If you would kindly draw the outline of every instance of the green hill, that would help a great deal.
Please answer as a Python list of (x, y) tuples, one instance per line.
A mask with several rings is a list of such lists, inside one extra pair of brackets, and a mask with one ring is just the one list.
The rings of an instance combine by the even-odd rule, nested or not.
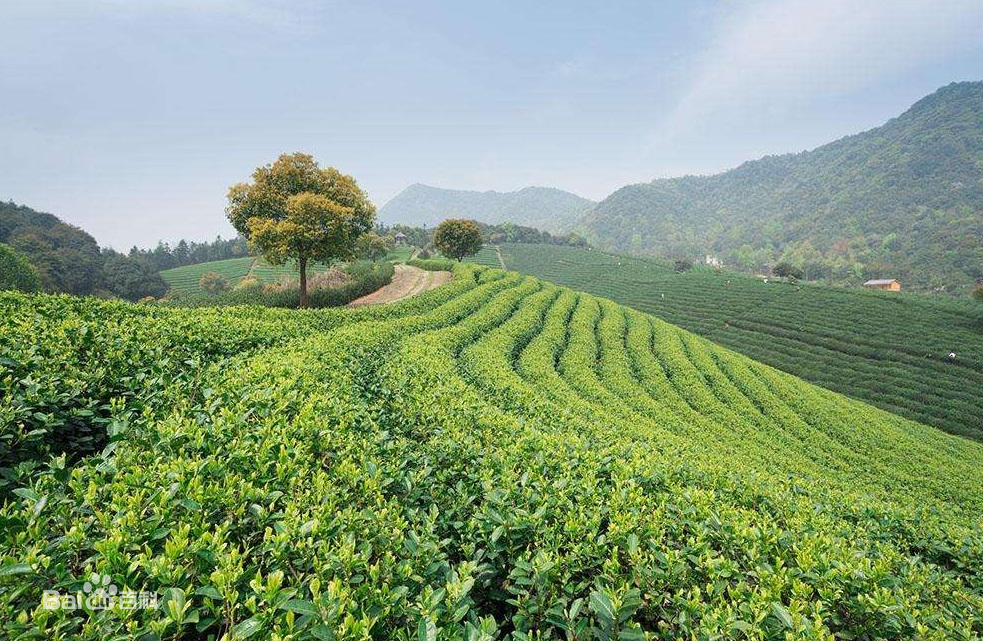
[(22, 205), (17, 205), (12, 202), (0, 202), (0, 243), (8, 244), (27, 258), (40, 274), (41, 284), (46, 291), (66, 292), (78, 295), (91, 294), (104, 287), (103, 258), (96, 240), (89, 234), (77, 227), (68, 224), (51, 214), (37, 211)]
[[(874, 292), (764, 280), (733, 272), (698, 267), (687, 273), (676, 273), (667, 262), (562, 246), (509, 244), (501, 249), (508, 268), (607, 298), (657, 316), (753, 358), (820, 385), (941, 429), (980, 440), (983, 434), (983, 356), (983, 305), (970, 300), (918, 294)], [(958, 353), (955, 365), (943, 361), (950, 349)]]
[(509, 222), (555, 233), (564, 233), (570, 231), (576, 223), (596, 203), (571, 193), (552, 188), (530, 187), (514, 192), (472, 191), (444, 189), (417, 184), (408, 187), (382, 207), (378, 213), (379, 221), (389, 224), (434, 227), (446, 218), (453, 217), (471, 218), (489, 224)]
[(217, 273), (226, 279), (230, 285), (234, 285), (248, 275), (255, 261), (253, 256), (244, 257), (194, 264), (163, 270), (159, 273), (173, 292), (191, 293), (201, 291), (199, 284), (201, 277), (207, 273)]
[[(188, 265), (161, 271), (161, 275), (172, 291), (184, 293), (194, 293), (202, 291), (199, 285), (201, 277), (207, 273), (214, 272), (224, 277), (232, 286), (247, 276), (254, 276), (262, 283), (272, 283), (281, 278), (298, 278), (298, 272), (290, 263), (278, 266), (271, 265), (260, 257), (247, 256), (243, 257)], [(326, 271), (327, 266), (315, 264), (310, 267), (309, 274)]]
[(591, 242), (608, 249), (694, 258), (716, 253), (727, 263), (753, 269), (787, 258), (805, 268), (807, 278), (822, 278), (855, 283), (874, 277), (902, 278), (906, 286), (964, 288), (983, 276), (983, 95), (983, 82), (952, 84), (917, 102), (904, 114), (875, 129), (839, 140), (809, 152), (762, 158), (718, 175), (664, 179), (622, 188), (603, 200), (581, 225)]
[[(67, 298), (0, 294), (0, 411), (13, 420), (5, 438), (3, 499), (0, 556), (0, 627), (9, 638), (216, 637), (232, 629), (237, 637), (447, 639), (675, 638), (974, 638), (983, 631), (983, 598), (979, 593), (983, 554), (983, 447), (801, 381), (633, 309), (517, 274), (460, 264), (453, 283), (392, 306), (295, 313), (257, 308), (180, 310)], [(90, 617), (40, 609), (43, 588), (74, 592), (91, 573), (108, 574), (124, 588), (160, 593), (161, 608)], [(32, 466), (12, 461), (40, 459), (77, 420), (110, 429), (111, 446), (65, 470), (65, 459)]]
[(157, 273), (157, 268), (143, 255), (122, 255), (110, 249), (100, 249), (95, 239), (80, 228), (70, 225), (53, 215), (10, 202), (0, 202), (0, 243), (9, 245), (12, 250), (26, 259), (37, 273), (42, 291), (61, 292), (77, 295), (117, 296), (127, 300), (136, 301), (146, 296), (161, 296), (166, 290), (166, 284)]

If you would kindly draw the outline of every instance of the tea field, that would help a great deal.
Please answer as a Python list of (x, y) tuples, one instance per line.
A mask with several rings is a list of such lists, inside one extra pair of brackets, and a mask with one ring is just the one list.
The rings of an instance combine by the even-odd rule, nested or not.
[(410, 259), (416, 250), (415, 248), (404, 244), (400, 244), (389, 250), (385, 258), (385, 260), (393, 262), (405, 262)]
[[(239, 258), (235, 258), (183, 266), (161, 271), (161, 275), (173, 292), (191, 294), (202, 292), (199, 284), (201, 277), (207, 273), (214, 272), (225, 278), (230, 285), (234, 285), (248, 276), (254, 276), (262, 283), (272, 283), (282, 278), (298, 278), (297, 268), (290, 264), (274, 266), (260, 257), (246, 256)], [(314, 263), (309, 269), (310, 274), (327, 270), (326, 266)]]
[(247, 276), (252, 268), (255, 258), (251, 256), (242, 257), (183, 266), (160, 271), (160, 275), (172, 290), (182, 292), (200, 292), (199, 281), (204, 274), (212, 272), (220, 275), (233, 285)]
[(476, 255), (466, 258), (465, 261), (471, 263), (493, 268), (499, 268), (500, 264), (497, 252), (494, 247), (486, 245), (482, 247)]
[[(450, 284), (389, 306), (298, 311), (259, 308), (179, 309), (53, 296), (0, 295), (0, 637), (7, 639), (538, 639), (973, 639), (983, 634), (983, 447), (812, 385), (639, 311), (517, 273), (460, 264)], [(86, 610), (42, 607), (44, 590), (83, 595), (93, 573), (110, 577), (121, 595), (141, 591), (158, 596), (157, 608)]]
[[(983, 439), (983, 329), (983, 306), (971, 300), (921, 294), (862, 291), (765, 280), (733, 272), (700, 267), (678, 274), (664, 261), (614, 255), (592, 250), (558, 246), (510, 244), (501, 248), (508, 268), (609, 299), (652, 314), (758, 360), (815, 383), (907, 417), (969, 438)], [(954, 364), (944, 362), (950, 350), (958, 355)]]

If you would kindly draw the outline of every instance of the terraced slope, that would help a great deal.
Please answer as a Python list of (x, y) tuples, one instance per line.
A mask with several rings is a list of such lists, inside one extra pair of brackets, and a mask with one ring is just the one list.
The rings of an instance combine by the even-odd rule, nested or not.
[(199, 284), (201, 278), (204, 274), (212, 272), (217, 273), (225, 278), (232, 286), (249, 274), (255, 259), (251, 256), (242, 257), (183, 266), (161, 271), (161, 276), (172, 290), (188, 293), (201, 291)]
[[(261, 257), (246, 256), (242, 257), (183, 266), (161, 271), (161, 275), (173, 291), (184, 293), (198, 293), (202, 291), (199, 285), (201, 277), (207, 273), (214, 272), (224, 277), (233, 286), (247, 276), (254, 276), (262, 283), (272, 283), (281, 278), (298, 278), (298, 272), (294, 264), (272, 265)], [(309, 267), (309, 275), (327, 270), (327, 266), (315, 263)]]
[[(518, 274), (460, 264), (450, 284), (391, 306), (295, 313), (247, 308), (215, 311), (196, 320), (189, 312), (56, 297), (0, 296), (2, 410), (15, 426), (12, 455), (38, 445), (36, 429), (60, 430), (56, 417), (95, 415), (111, 425), (112, 447), (65, 472), (62, 463), (14, 466), (20, 489), (8, 494), (0, 511), (0, 627), (9, 638), (141, 636), (413, 639), (978, 638), (983, 631), (983, 530), (983, 447), (803, 382), (636, 310)], [(157, 590), (165, 602), (163, 610), (71, 615), (39, 608), (42, 586), (76, 589), (90, 572), (106, 573), (132, 589)], [(115, 389), (95, 384), (90, 359)], [(74, 384), (85, 394), (60, 395)]]
[[(981, 441), (983, 435), (983, 350), (983, 307), (973, 301), (940, 296), (862, 291), (764, 280), (733, 272), (699, 268), (687, 273), (677, 274), (663, 261), (620, 256), (597, 251), (562, 246), (509, 244), (501, 248), (508, 268), (607, 298), (657, 316), (760, 361), (820, 385), (949, 432)], [(957, 354), (956, 364), (945, 363), (945, 355), (954, 350)]]
[(495, 247), (485, 245), (476, 255), (465, 258), (465, 261), (474, 264), (482, 265), (488, 267), (496, 268), (500, 267), (499, 257)]

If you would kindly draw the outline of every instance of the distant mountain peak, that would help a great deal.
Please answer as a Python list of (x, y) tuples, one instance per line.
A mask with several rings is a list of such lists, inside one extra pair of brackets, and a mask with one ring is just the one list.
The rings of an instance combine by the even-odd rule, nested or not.
[(983, 260), (978, 241), (983, 234), (983, 82), (955, 82), (938, 89), (880, 127), (845, 137), (812, 150), (748, 161), (729, 171), (710, 176), (689, 176), (625, 186), (604, 199), (585, 219), (581, 228), (593, 243), (610, 249), (668, 256), (701, 256), (711, 252), (727, 262), (758, 270), (781, 259), (813, 266), (809, 275), (847, 283), (878, 277), (898, 278), (921, 288), (963, 285), (983, 276)]
[(511, 192), (462, 190), (448, 189), (415, 183), (409, 186), (379, 209), (378, 217), (381, 221), (390, 224), (398, 223), (432, 227), (448, 217), (466, 217), (493, 224), (509, 221), (517, 224), (529, 226), (554, 233), (568, 232), (597, 203), (565, 191), (550, 187), (530, 186)]

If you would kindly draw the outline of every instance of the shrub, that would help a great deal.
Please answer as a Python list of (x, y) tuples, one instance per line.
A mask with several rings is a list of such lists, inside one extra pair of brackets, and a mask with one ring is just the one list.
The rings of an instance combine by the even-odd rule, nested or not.
[(689, 271), (692, 269), (693, 265), (692, 261), (688, 259), (678, 259), (674, 261), (674, 270), (680, 273)]
[(432, 258), (427, 260), (417, 259), (411, 260), (406, 263), (408, 265), (420, 268), (429, 271), (453, 271), (455, 267), (456, 262), (449, 259), (436, 259)]
[(263, 289), (263, 285), (256, 276), (248, 276), (239, 282), (233, 287), (233, 291), (250, 291), (261, 290)]
[(25, 255), (17, 251), (8, 245), (0, 243), (0, 290), (11, 289), (27, 292), (36, 292), (41, 290), (41, 279), (37, 269), (33, 266)]
[(201, 290), (207, 292), (215, 294), (228, 291), (229, 284), (226, 278), (215, 272), (207, 272), (200, 277), (199, 284)]
[(778, 277), (798, 280), (802, 278), (803, 275), (802, 270), (795, 267), (788, 261), (780, 261), (773, 269), (773, 274)]
[[(321, 289), (335, 289), (344, 286), (352, 280), (353, 276), (345, 270), (332, 268), (326, 271), (316, 272), (308, 277), (308, 285), (310, 290)], [(362, 275), (367, 277), (367, 273)]]

